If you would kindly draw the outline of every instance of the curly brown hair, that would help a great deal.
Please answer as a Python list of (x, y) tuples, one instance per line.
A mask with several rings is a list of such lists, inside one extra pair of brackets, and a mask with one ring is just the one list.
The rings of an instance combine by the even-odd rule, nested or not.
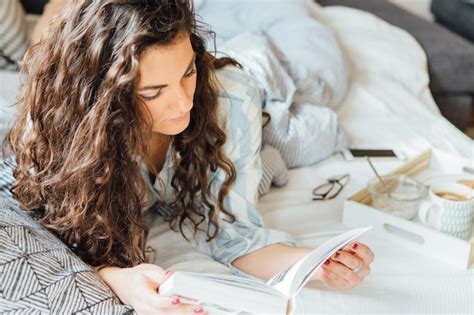
[[(213, 34), (196, 20), (191, 0), (159, 0), (137, 1), (113, 0), (73, 2), (67, 5), (54, 21), (41, 41), (31, 47), (25, 56), (22, 70), (25, 80), (18, 99), (20, 112), (4, 143), (4, 153), (9, 150), (15, 155), (17, 166), (14, 173), (16, 180), (11, 190), (14, 197), (24, 209), (31, 211), (38, 217), (39, 222), (56, 234), (85, 261), (93, 266), (109, 266), (128, 267), (147, 261), (146, 243), (148, 232), (142, 212), (146, 206), (147, 187), (141, 172), (140, 158), (148, 155), (147, 143), (151, 136), (151, 116), (136, 92), (139, 73), (139, 55), (152, 45), (168, 45), (182, 32), (188, 33), (196, 55), (197, 83), (190, 123), (187, 129), (173, 138), (175, 157), (175, 172), (172, 182), (176, 197), (171, 206), (175, 212), (169, 224), (184, 235), (182, 227), (187, 220), (193, 224), (195, 231), (205, 231), (209, 241), (218, 234), (218, 212), (225, 213), (231, 221), (236, 219), (224, 206), (224, 199), (235, 180), (235, 168), (222, 149), (227, 136), (218, 124), (217, 105), (217, 91), (214, 69), (236, 63), (231, 59), (216, 59), (206, 51), (204, 34)], [(225, 172), (226, 180), (215, 197), (211, 194), (208, 173), (219, 169)], [(208, 222), (205, 230), (200, 227), (202, 222)]]

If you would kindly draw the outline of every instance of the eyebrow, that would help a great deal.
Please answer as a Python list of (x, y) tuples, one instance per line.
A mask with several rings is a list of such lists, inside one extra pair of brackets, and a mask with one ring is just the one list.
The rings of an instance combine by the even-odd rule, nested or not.
[[(138, 91), (153, 90), (162, 88), (167, 87), (167, 84), (163, 84), (165, 85), (158, 85), (146, 86), (142, 88), (138, 89)], [(189, 71), (195, 61), (196, 57), (196, 53), (194, 53), (193, 57), (190, 62), (183, 76)]]

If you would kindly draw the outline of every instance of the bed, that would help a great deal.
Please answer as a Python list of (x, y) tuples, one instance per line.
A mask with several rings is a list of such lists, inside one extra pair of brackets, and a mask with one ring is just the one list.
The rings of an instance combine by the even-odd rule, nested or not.
[[(368, 13), (343, 7), (321, 7), (311, 1), (306, 1), (307, 10), (313, 17), (333, 30), (349, 62), (351, 76), (347, 92), (341, 106), (336, 109), (340, 125), (347, 135), (352, 145), (377, 147), (388, 145), (402, 150), (411, 158), (427, 148), (431, 148), (447, 159), (460, 159), (474, 167), (474, 143), (441, 116), (431, 96), (428, 86), (429, 81), (426, 58), (420, 46), (409, 34)], [(460, 270), (419, 255), (404, 248), (389, 238), (380, 235), (368, 234), (362, 240), (371, 246), (377, 256), (371, 274), (362, 285), (350, 291), (342, 292), (328, 289), (319, 284), (312, 283), (300, 293), (298, 300), (298, 310), (307, 314), (322, 313), (354, 314), (407, 313), (447, 313), (474, 314), (474, 269)], [(337, 154), (312, 166), (296, 168), (289, 171), (289, 183), (283, 188), (274, 188), (259, 200), (259, 208), (267, 225), (292, 233), (301, 245), (316, 246), (328, 238), (348, 229), (341, 221), (344, 200), (363, 187), (372, 175), (369, 168), (362, 162), (346, 162)], [(336, 200), (324, 202), (311, 201), (311, 190), (327, 177), (350, 171), (352, 179)], [(17, 73), (0, 71), (0, 95), (7, 103), (11, 103), (20, 84)], [(0, 110), (3, 128), (15, 113), (12, 109), (3, 106)], [(382, 162), (377, 165), (383, 174), (396, 166), (397, 162)]]

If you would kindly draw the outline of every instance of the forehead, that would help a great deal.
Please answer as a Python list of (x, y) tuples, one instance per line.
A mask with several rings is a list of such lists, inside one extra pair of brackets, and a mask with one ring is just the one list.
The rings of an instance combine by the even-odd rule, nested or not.
[(182, 76), (188, 65), (190, 60), (193, 56), (194, 52), (188, 35), (180, 35), (170, 43), (166, 45), (153, 45), (146, 49), (140, 56), (139, 62), (140, 76), (139, 85), (154, 84), (160, 83), (162, 84), (166, 84), (166, 82), (158, 82), (167, 77), (173, 77), (176, 75)]

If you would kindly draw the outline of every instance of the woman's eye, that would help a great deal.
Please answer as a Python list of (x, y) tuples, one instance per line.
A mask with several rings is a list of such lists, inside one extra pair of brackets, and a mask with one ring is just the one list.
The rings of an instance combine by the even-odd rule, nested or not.
[(196, 73), (196, 71), (193, 67), (189, 72), (185, 74), (185, 77), (190, 77)]
[(158, 92), (154, 95), (147, 96), (143, 95), (142, 96), (143, 99), (148, 101), (151, 100), (155, 99), (161, 94), (161, 90), (162, 89), (158, 90)]

